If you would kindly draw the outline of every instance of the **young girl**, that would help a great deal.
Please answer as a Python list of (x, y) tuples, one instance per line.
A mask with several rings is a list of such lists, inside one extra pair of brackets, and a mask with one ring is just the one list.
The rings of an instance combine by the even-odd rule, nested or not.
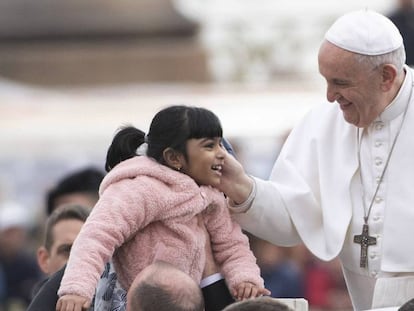
[[(222, 146), (222, 129), (219, 119), (211, 111), (201, 108), (182, 106), (172, 106), (157, 113), (152, 121), (148, 135), (133, 127), (125, 127), (115, 135), (107, 154), (106, 165), (107, 174), (100, 187), (100, 198), (73, 245), (70, 256), (58, 294), (60, 298), (57, 304), (57, 310), (70, 311), (88, 307), (95, 291), (96, 285), (105, 264), (113, 256), (114, 266), (123, 289), (128, 289), (138, 272), (156, 260), (169, 262), (190, 275), (198, 284), (201, 279), (205, 261), (205, 227), (210, 236), (213, 252), (230, 289), (237, 299), (242, 299), (267, 294), (255, 258), (249, 248), (248, 240), (236, 223), (231, 220), (223, 194), (213, 187), (220, 184), (221, 171), (226, 153)], [(146, 156), (137, 156), (137, 149), (145, 142), (147, 146)]]

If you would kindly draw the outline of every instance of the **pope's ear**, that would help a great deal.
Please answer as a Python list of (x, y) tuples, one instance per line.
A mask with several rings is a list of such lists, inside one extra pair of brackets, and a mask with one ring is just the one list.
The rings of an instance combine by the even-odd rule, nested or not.
[(390, 64), (385, 64), (382, 68), (382, 70), (381, 75), (382, 73), (381, 89), (384, 91), (389, 91), (392, 87), (393, 86), (398, 74), (397, 68), (394, 65)]
[(179, 152), (169, 147), (170, 148), (166, 148), (163, 152), (163, 156), (164, 160), (168, 166), (174, 169), (179, 171), (182, 167), (183, 165), (182, 160), (183, 162), (183, 155)]
[(43, 272), (43, 273), (48, 274), (49, 272), (49, 253), (47, 249), (43, 246), (41, 246), (37, 251), (37, 261), (40, 268)]

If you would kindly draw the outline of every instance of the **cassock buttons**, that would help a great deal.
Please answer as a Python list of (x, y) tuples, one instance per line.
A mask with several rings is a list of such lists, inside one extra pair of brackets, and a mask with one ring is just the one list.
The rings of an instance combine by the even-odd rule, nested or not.
[(380, 129), (381, 131), (384, 126), (383, 122), (376, 122), (375, 125), (375, 129), (379, 131)]

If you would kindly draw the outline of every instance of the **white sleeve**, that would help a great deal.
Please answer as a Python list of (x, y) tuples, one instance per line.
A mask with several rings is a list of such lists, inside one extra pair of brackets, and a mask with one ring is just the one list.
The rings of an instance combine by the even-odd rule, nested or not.
[(215, 273), (201, 280), (200, 284), (200, 288), (203, 288), (212, 284), (224, 278), (223, 277), (220, 273)]

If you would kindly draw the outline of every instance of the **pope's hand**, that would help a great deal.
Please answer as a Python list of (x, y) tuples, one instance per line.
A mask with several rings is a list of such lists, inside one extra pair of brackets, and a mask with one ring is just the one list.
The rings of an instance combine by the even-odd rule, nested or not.
[(224, 160), (224, 162), (220, 184), (217, 188), (224, 193), (232, 200), (236, 203), (241, 203), (245, 201), (248, 197), (253, 187), (253, 181), (245, 172), (242, 165), (230, 154), (226, 153)]

